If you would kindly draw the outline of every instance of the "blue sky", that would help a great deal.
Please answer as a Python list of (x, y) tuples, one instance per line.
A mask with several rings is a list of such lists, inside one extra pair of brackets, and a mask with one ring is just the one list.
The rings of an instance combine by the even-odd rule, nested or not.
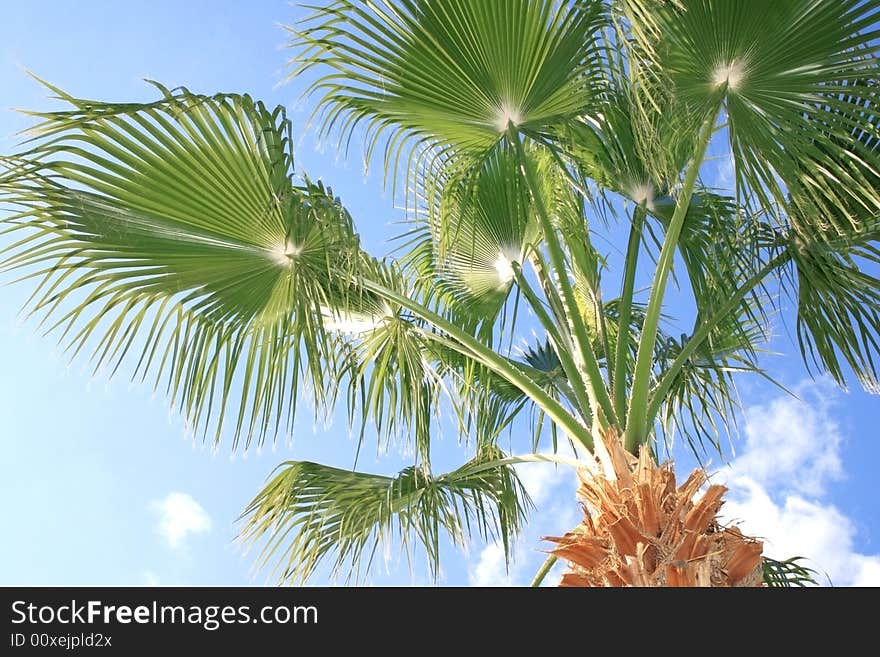
[[(84, 361), (69, 362), (52, 339), (39, 336), (35, 323), (19, 321), (18, 312), (27, 295), (26, 286), (2, 286), (0, 290), (0, 490), (8, 539), (0, 543), (0, 584), (130, 584), (239, 585), (266, 582), (266, 574), (253, 572), (253, 560), (234, 543), (237, 516), (282, 459), (309, 459), (350, 467), (355, 445), (342, 421), (316, 428), (304, 412), (298, 421), (293, 444), (232, 455), (227, 442), (215, 451), (186, 437), (181, 419), (170, 413), (162, 395), (129, 383), (123, 374), (112, 380), (93, 374)], [(150, 1), (72, 3), (60, 1), (5, 3), (0, 28), (0, 152), (10, 152), (31, 120), (10, 108), (54, 108), (45, 91), (22, 71), (24, 67), (76, 96), (115, 100), (152, 100), (155, 94), (143, 77), (205, 93), (220, 91), (246, 92), (270, 105), (286, 104), (295, 125), (298, 167), (330, 184), (351, 210), (368, 251), (382, 255), (401, 215), (383, 188), (379, 169), (365, 178), (360, 154), (354, 149), (349, 160), (330, 147), (317, 148), (314, 135), (305, 131), (309, 105), (300, 101), (301, 84), (278, 85), (284, 75), (286, 35), (278, 24), (292, 22), (304, 12), (286, 2)], [(807, 556), (837, 584), (880, 584), (880, 515), (876, 504), (875, 465), (880, 459), (876, 425), (880, 401), (856, 388), (844, 393), (823, 380), (809, 381), (790, 341), (792, 319), (784, 311), (774, 326), (773, 350), (792, 355), (768, 358), (769, 370), (799, 396), (794, 399), (760, 381), (745, 381), (741, 391), (746, 409), (731, 466), (712, 456), (712, 468), (733, 487), (728, 513), (771, 542), (773, 557)], [(538, 536), (563, 532), (578, 520), (573, 474), (534, 464), (521, 472), (539, 507), (518, 547), (514, 567), (505, 574), (499, 546), (474, 543), (467, 554), (449, 547), (443, 562), (442, 584), (526, 583), (542, 560)], [(428, 583), (417, 561), (414, 576), (391, 548), (389, 566), (375, 569), (370, 581), (381, 584)], [(358, 467), (388, 474), (407, 464), (405, 456), (365, 450)], [(449, 431), (442, 441), (443, 458), (453, 463), (465, 456)], [(716, 149), (717, 160), (706, 168), (721, 183), (729, 173), (725, 157)], [(692, 462), (682, 451), (678, 468), (683, 474)]]

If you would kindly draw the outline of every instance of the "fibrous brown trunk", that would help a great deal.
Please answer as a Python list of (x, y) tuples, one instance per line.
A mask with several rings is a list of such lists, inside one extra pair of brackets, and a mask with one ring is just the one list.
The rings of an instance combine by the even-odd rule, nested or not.
[(579, 497), (583, 500), (584, 520), (577, 528), (562, 537), (547, 537), (558, 546), (551, 551), (570, 564), (559, 586), (598, 586), (687, 587), (762, 586), (762, 542), (745, 536), (736, 527), (720, 525), (717, 517), (726, 488), (716, 484), (702, 490), (708, 478), (702, 469), (695, 470), (683, 484), (678, 487), (671, 463), (658, 465), (647, 449), (642, 448), (638, 459), (625, 451), (615, 435), (604, 438), (597, 469), (580, 471)]

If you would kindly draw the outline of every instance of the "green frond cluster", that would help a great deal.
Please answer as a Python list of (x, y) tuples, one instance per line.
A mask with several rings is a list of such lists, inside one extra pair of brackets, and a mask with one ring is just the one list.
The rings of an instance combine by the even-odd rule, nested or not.
[(268, 537), (261, 551), (260, 561), (277, 564), (275, 574), (284, 583), (303, 583), (324, 559), (332, 560), (331, 571), (336, 574), (347, 568), (350, 576), (358, 576), (368, 569), (378, 551), (390, 548), (392, 540), (399, 542), (405, 549), (416, 540), (424, 549), (433, 573), (439, 568), (441, 532), (445, 532), (454, 542), (461, 544), (475, 531), (485, 538), (500, 538), (507, 552), (511, 539), (523, 522), (529, 499), (510, 466), (493, 464), (505, 456), (496, 448), (486, 450), (457, 470), (435, 477), (423, 468), (412, 466), (392, 477), (352, 472), (309, 462), (288, 462), (281, 465), (278, 472), (244, 512), (246, 524), (241, 535), (246, 542), (259, 543)]
[(789, 250), (797, 281), (797, 340), (808, 366), (813, 366), (820, 372), (827, 372), (841, 385), (846, 379), (843, 362), (855, 373), (867, 391), (880, 392), (880, 382), (876, 360), (880, 354), (880, 279), (864, 271), (865, 263), (880, 264), (880, 252), (876, 238), (880, 224), (875, 220), (874, 227), (847, 239), (810, 241), (793, 233)]
[[(292, 425), (301, 379), (309, 380), (319, 407), (327, 394), (323, 384), (333, 363), (321, 311), (344, 303), (347, 280), (363, 263), (351, 218), (321, 183), (293, 184), (290, 126), (281, 107), (273, 111), (243, 95), (198, 96), (183, 89), (173, 93), (160, 87), (164, 98), (150, 105), (107, 104), (59, 95), (73, 106), (73, 110), (37, 115), (43, 121), (34, 129), (36, 144), (14, 161), (0, 185), (4, 200), (16, 210), (3, 220), (14, 241), (4, 249), (3, 269), (21, 271), (21, 278), (38, 283), (27, 306), (72, 354), (88, 353), (97, 370), (116, 371), (127, 357), (134, 365), (134, 377), (162, 385), (196, 432), (212, 423), (218, 440), (228, 414), (233, 415), (234, 439), (262, 439)], [(241, 399), (229, 398), (235, 385), (245, 392)]]
[[(714, 2), (702, 0), (683, 3), (685, 10), (662, 13), (660, 30), (666, 42), (659, 66), (679, 97), (699, 116), (712, 112), (722, 98), (729, 125), (730, 146), (735, 161), (738, 187), (742, 193), (754, 195), (760, 206), (787, 205), (786, 192), (796, 188), (804, 195), (799, 202), (829, 210), (856, 202), (867, 212), (877, 212), (876, 195), (867, 192), (877, 169), (863, 147), (851, 139), (854, 130), (876, 137), (878, 128), (861, 107), (877, 105), (877, 91), (874, 84), (856, 84), (871, 76), (876, 66), (878, 4), (854, 0), (817, 3), (744, 1), (740, 2)], [(859, 224), (859, 213), (848, 211), (834, 228), (845, 232)]]
[(368, 154), (385, 136), (386, 170), (396, 173), (402, 150), (436, 157), (435, 151), (482, 154), (500, 142), (510, 122), (524, 130), (539, 131), (548, 125), (587, 112), (601, 87), (596, 65), (599, 55), (597, 36), (604, 20), (601, 1), (568, 3), (557, 0), (453, 0), (437, 3), (408, 0), (383, 0), (373, 3), (338, 0), (315, 10), (314, 14), (291, 30), (296, 51), (291, 77), (317, 66), (325, 72), (311, 87), (324, 134), (336, 133), (347, 143), (357, 127), (365, 130)]
[(796, 587), (803, 587), (817, 584), (816, 577), (816, 571), (800, 564), (804, 559), (800, 557), (795, 557), (783, 560), (777, 560), (764, 556), (763, 563), (764, 583), (769, 587), (785, 588)]

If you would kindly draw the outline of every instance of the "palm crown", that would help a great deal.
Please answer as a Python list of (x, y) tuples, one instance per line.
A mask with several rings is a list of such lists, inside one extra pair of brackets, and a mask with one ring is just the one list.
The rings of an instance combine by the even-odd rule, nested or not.
[[(71, 109), (40, 114), (33, 139), (16, 155), (3, 158), (0, 194), (11, 210), (2, 220), (12, 236), (3, 266), (35, 284), (29, 307), (75, 354), (86, 353), (98, 368), (123, 366), (162, 387), (201, 435), (250, 445), (292, 430), (299, 395), (309, 392), (319, 414), (343, 404), (353, 425), (375, 427), (381, 440), (406, 437), (415, 463), (395, 476), (380, 476), (296, 461), (283, 463), (245, 513), (244, 537), (260, 544), (282, 581), (303, 581), (325, 557), (337, 568), (360, 572), (383, 539), (422, 544), (436, 573), (442, 533), (461, 543), (472, 532), (511, 541), (531, 507), (513, 465), (536, 460), (590, 467), (609, 459), (608, 435), (633, 454), (679, 432), (698, 450), (736, 420), (735, 372), (760, 372), (757, 357), (767, 332), (767, 301), (783, 290), (797, 307), (797, 344), (807, 366), (844, 383), (850, 372), (869, 389), (877, 390), (880, 283), (869, 271), (880, 259), (875, 62), (877, 2), (647, 1), (470, 0), (357, 2), (337, 0), (293, 28), (292, 76), (318, 71), (310, 90), (321, 131), (345, 147), (363, 134), (368, 153), (380, 148), (389, 184), (404, 192), (410, 219), (397, 259), (373, 257), (361, 247), (353, 219), (328, 187), (295, 168), (286, 113), (237, 94), (202, 95), (157, 86), (160, 99), (147, 105), (81, 100), (53, 88)], [(445, 475), (431, 471), (431, 439), (441, 408), (453, 410), (456, 429), (473, 447), (473, 459)], [(695, 309), (691, 330), (677, 338), (661, 330), (667, 280), (677, 269)], [(712, 140), (728, 143), (735, 170), (734, 195), (706, 187), (699, 176)], [(597, 236), (618, 220), (630, 228), (622, 272), (608, 272)], [(518, 454), (503, 453), (498, 438), (529, 410), (532, 435), (511, 440)], [(525, 350), (511, 348), (524, 325), (540, 333)], [(654, 271), (647, 299), (638, 300), (637, 271)]]

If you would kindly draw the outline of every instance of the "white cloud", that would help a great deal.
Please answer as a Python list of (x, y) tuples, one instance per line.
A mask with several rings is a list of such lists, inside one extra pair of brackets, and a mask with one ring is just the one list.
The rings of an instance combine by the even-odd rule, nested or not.
[(189, 536), (208, 532), (211, 528), (211, 520), (204, 508), (188, 494), (177, 492), (172, 492), (160, 500), (151, 503), (152, 510), (160, 516), (155, 529), (166, 541), (169, 546), (173, 549), (181, 548)]
[(843, 512), (823, 499), (828, 482), (844, 477), (839, 451), (843, 440), (841, 431), (831, 415), (836, 391), (828, 381), (804, 382), (794, 389), (799, 398), (781, 397), (764, 404), (746, 409), (745, 435), (746, 443), (743, 453), (712, 479), (724, 481), (732, 490), (722, 511), (726, 519), (738, 521), (744, 532), (765, 539), (765, 553), (775, 558), (802, 556), (809, 560), (808, 565), (820, 573), (821, 580), (826, 573), (834, 585), (880, 585), (880, 555), (864, 555), (855, 550), (856, 526)]
[(749, 408), (746, 413), (745, 432), (746, 444), (743, 453), (733, 464), (734, 475), (749, 477), (766, 486), (796, 491), (808, 495), (819, 496), (823, 494), (826, 482), (842, 478), (843, 472), (839, 453), (842, 440), (841, 431), (830, 415), (836, 390), (831, 382), (820, 380), (799, 385), (794, 391), (798, 398), (788, 396), (775, 399), (766, 405)]
[(556, 467), (549, 463), (524, 463), (516, 466), (517, 475), (535, 505), (543, 504), (556, 487), (564, 480), (566, 484), (573, 482), (566, 472), (570, 469), (566, 466)]
[(501, 542), (497, 541), (485, 546), (481, 551), (476, 564), (469, 572), (469, 579), (472, 586), (484, 587), (501, 586), (515, 586), (519, 568), (517, 563), (511, 564), (510, 572), (506, 572), (503, 546)]

